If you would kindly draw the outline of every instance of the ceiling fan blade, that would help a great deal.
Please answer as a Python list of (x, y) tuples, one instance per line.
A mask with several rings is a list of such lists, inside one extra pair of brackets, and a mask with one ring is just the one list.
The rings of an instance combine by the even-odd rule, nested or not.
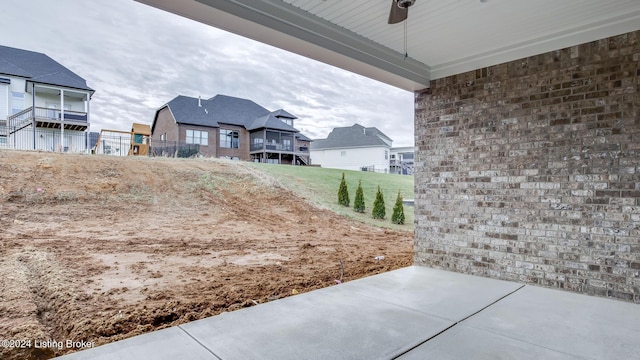
[(408, 13), (408, 8), (402, 8), (397, 5), (397, 0), (392, 0), (391, 3), (391, 9), (389, 15), (388, 24), (395, 24), (403, 21), (407, 19)]

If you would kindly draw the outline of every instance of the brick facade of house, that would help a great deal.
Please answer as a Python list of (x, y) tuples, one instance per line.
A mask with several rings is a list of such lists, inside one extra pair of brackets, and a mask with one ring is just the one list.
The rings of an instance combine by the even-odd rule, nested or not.
[(248, 161), (250, 160), (250, 133), (242, 127), (233, 125), (221, 124), (219, 129), (214, 129), (216, 130), (211, 133), (215, 133), (216, 139), (219, 143), (220, 134), (220, 130), (229, 130), (238, 132), (239, 137), (238, 140), (238, 148), (230, 148), (219, 146), (217, 156), (222, 157), (237, 158), (241, 160)]
[(178, 139), (178, 128), (169, 109), (165, 107), (158, 112), (154, 131), (152, 135), (152, 139), (156, 141), (160, 141), (162, 136), (168, 139)]
[(430, 90), (415, 93), (416, 187), (415, 264), (615, 298), (640, 303), (640, 31), (622, 35), (432, 81)]
[(177, 144), (194, 144), (187, 141), (187, 130), (191, 130), (203, 132), (207, 132), (207, 140), (208, 140), (206, 145), (199, 144), (198, 149), (199, 153), (205, 156), (214, 157), (218, 156), (217, 149), (218, 151), (218, 140), (217, 129), (203, 126), (199, 126), (187, 124), (175, 124), (175, 121), (172, 122), (177, 129), (178, 135), (177, 140)]

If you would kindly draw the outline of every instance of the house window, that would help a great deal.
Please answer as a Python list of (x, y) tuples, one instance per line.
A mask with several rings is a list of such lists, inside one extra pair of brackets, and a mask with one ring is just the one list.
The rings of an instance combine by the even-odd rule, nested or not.
[(346, 157), (346, 151), (341, 151), (341, 155), (342, 157)]
[(12, 92), (12, 99), (11, 103), (12, 109), (12, 115), (15, 114), (19, 113), (20, 111), (24, 110), (25, 106), (24, 105), (25, 94), (24, 93), (16, 92)]
[(208, 132), (206, 131), (190, 130), (186, 130), (186, 143), (189, 144), (197, 144), (207, 146), (208, 144)]
[(166, 133), (164, 133), (160, 135), (160, 139), (161, 141), (165, 141), (167, 140), (167, 136)]
[(389, 155), (387, 150), (385, 150), (385, 160), (388, 160), (388, 155)]
[(227, 148), (239, 148), (239, 133), (236, 131), (221, 129), (220, 132), (220, 147)]

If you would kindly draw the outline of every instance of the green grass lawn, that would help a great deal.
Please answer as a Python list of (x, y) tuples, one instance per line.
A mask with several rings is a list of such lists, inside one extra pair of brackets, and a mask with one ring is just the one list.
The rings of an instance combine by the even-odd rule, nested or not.
[[(413, 176), (356, 171), (342, 170), (315, 167), (248, 163), (252, 166), (276, 178), (286, 187), (320, 207), (329, 209), (345, 216), (373, 225), (402, 230), (413, 231), (414, 214), (411, 206), (404, 206), (405, 216), (405, 225), (397, 225), (390, 223), (396, 198), (399, 190), (404, 199), (414, 199), (414, 180)], [(372, 218), (371, 213), (378, 185), (379, 185), (384, 195), (386, 210), (386, 218), (382, 220), (376, 220)], [(338, 205), (338, 190), (341, 178), (344, 172), (348, 188), (350, 201), (350, 208)], [(353, 205), (356, 189), (360, 180), (362, 181), (366, 209), (364, 213), (356, 213), (353, 209)]]

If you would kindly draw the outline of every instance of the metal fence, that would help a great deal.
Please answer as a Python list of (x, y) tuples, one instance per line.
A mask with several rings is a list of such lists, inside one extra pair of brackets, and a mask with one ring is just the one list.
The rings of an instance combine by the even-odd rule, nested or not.
[[(132, 135), (128, 132), (114, 131), (107, 131), (103, 130), (95, 143), (92, 147), (92, 153), (101, 155), (120, 156), (127, 156), (135, 152), (132, 150)], [(198, 144), (188, 144), (175, 141), (155, 140), (144, 137), (142, 143), (133, 145), (148, 146), (149, 148), (148, 154), (152, 157), (177, 157), (186, 158), (194, 156), (198, 154), (200, 149)]]
[[(59, 128), (34, 128), (30, 125), (16, 131), (9, 131), (3, 120), (0, 124), (0, 149), (29, 150), (57, 152), (86, 153), (115, 156), (129, 156), (132, 149), (132, 136), (130, 132), (120, 131), (103, 131), (99, 134), (82, 131), (66, 130), (62, 133)], [(156, 157), (177, 157), (186, 158), (198, 155), (201, 147), (197, 144), (188, 144), (176, 141), (154, 140), (145, 137), (142, 144), (149, 146), (149, 156)]]
[(3, 148), (7, 148), (8, 146), (8, 134), (7, 130), (6, 121), (1, 119), (0, 120), (0, 149)]
[(175, 141), (159, 140), (153, 140), (153, 138), (150, 142), (149, 156), (160, 157), (169, 157), (188, 158), (196, 155), (200, 152), (199, 144), (188, 144)]
[(127, 156), (131, 146), (131, 139), (132, 137), (130, 132), (108, 131), (102, 131), (99, 136), (95, 144), (92, 145), (92, 153), (94, 154), (116, 156)]
[(90, 147), (88, 133), (84, 131), (66, 130), (62, 133), (60, 129), (34, 128), (30, 125), (22, 128), (16, 131), (6, 131), (0, 134), (0, 147), (17, 150), (34, 150), (41, 151), (62, 152), (85, 153), (89, 151)]
[(361, 165), (360, 170), (366, 172), (387, 173), (388, 171), (388, 169), (382, 168), (376, 168), (375, 165), (371, 165), (369, 166), (362, 166)]

